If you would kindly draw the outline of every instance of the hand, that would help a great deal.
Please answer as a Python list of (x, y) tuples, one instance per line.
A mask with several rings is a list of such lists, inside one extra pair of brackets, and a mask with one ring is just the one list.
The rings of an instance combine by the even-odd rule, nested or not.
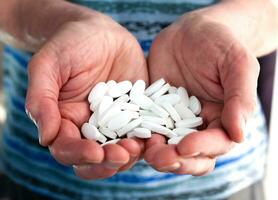
[(26, 108), (27, 112), (37, 125), (39, 132), (40, 144), (49, 147), (51, 153), (58, 162), (67, 165), (73, 165), (76, 174), (83, 178), (88, 179), (106, 178), (115, 174), (116, 172), (130, 168), (138, 159), (143, 151), (144, 145), (142, 141), (133, 139), (126, 139), (122, 140), (117, 144), (112, 144), (106, 145), (102, 148), (97, 142), (81, 138), (80, 128), (83, 123), (89, 119), (90, 114), (89, 105), (87, 99), (88, 94), (95, 84), (101, 81), (114, 80), (120, 81), (123, 80), (133, 80), (141, 79), (148, 81), (145, 59), (140, 47), (135, 38), (126, 30), (108, 17), (101, 14), (96, 14), (91, 18), (73, 22), (68, 22), (58, 29), (53, 35), (32, 58), (28, 67), (29, 83), (26, 101)]
[(232, 141), (237, 142), (243, 142), (243, 132), (245, 123), (255, 106), (256, 91), (259, 69), (259, 65), (256, 59), (249, 51), (232, 33), (229, 28), (224, 25), (211, 20), (196, 12), (184, 15), (181, 19), (165, 29), (158, 35), (152, 45), (148, 60), (150, 78), (151, 82), (163, 76), (171, 84), (178, 86), (183, 86), (188, 89), (189, 93), (196, 96), (201, 100), (202, 106), (201, 116), (204, 120), (204, 125), (203, 129), (187, 136), (177, 145), (165, 145), (165, 139), (158, 135), (153, 136), (146, 144), (145, 160), (156, 169), (160, 171), (167, 171), (182, 174), (202, 175), (211, 171), (214, 167), (216, 157), (229, 151), (233, 145)]

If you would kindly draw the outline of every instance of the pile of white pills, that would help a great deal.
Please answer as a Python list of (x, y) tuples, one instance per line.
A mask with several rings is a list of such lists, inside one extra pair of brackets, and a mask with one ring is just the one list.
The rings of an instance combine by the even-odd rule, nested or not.
[(177, 88), (172, 86), (163, 79), (159, 79), (147, 88), (145, 83), (142, 79), (137, 81), (133, 84), (129, 81), (124, 81), (117, 83), (111, 80), (106, 83), (102, 82), (98, 83), (91, 91), (88, 97), (90, 108), (93, 113), (88, 122), (82, 125), (81, 132), (85, 138), (98, 141), (103, 145), (111, 143), (117, 143), (120, 139), (125, 137), (150, 138), (152, 132), (166, 136), (168, 139), (168, 144), (177, 144), (182, 138), (196, 130), (203, 122), (202, 118), (197, 116), (201, 113), (201, 105), (198, 99), (194, 96), (189, 97), (185, 88), (181, 87)]

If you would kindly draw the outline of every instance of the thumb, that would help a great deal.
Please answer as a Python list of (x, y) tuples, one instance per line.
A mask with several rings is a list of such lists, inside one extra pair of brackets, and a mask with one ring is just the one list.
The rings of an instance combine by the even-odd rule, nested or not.
[(49, 57), (46, 56), (39, 52), (30, 60), (28, 67), (28, 87), (26, 99), (26, 112), (30, 118), (37, 126), (39, 134), (39, 141), (41, 145), (46, 146), (50, 144), (56, 136), (58, 132), (60, 124), (61, 118), (60, 113), (58, 107), (58, 96), (59, 92), (58, 79), (59, 74), (57, 70), (53, 67), (54, 63), (50, 61)]
[(221, 119), (224, 128), (234, 142), (242, 142), (244, 139), (244, 131), (246, 122), (255, 109), (257, 92), (257, 81), (259, 73), (259, 64), (255, 57), (244, 48), (235, 45), (231, 47), (223, 64), (219, 69), (220, 73), (220, 77), (224, 91), (224, 106)]

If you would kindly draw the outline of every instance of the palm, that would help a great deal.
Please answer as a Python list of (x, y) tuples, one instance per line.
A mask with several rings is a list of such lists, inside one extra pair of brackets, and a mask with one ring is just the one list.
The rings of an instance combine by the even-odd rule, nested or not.
[[(157, 138), (150, 139), (147, 144), (148, 149), (145, 155), (145, 159), (157, 169), (161, 169), (165, 170), (165, 166), (169, 166), (170, 171), (180, 173), (202, 174), (212, 170), (215, 156), (220, 155), (228, 151), (231, 147), (232, 142), (227, 136), (229, 133), (230, 138), (235, 141), (240, 141), (241, 135), (239, 123), (242, 119), (240, 111), (242, 104), (247, 107), (242, 109), (251, 108), (246, 102), (250, 102), (255, 93), (257, 73), (255, 60), (227, 28), (221, 25), (198, 18), (189, 18), (185, 18), (168, 27), (159, 34), (152, 45), (148, 60), (150, 76), (150, 81), (163, 77), (176, 86), (184, 86), (190, 94), (198, 97), (202, 103), (202, 111), (200, 115), (203, 117), (205, 123), (201, 131), (192, 134), (183, 139), (174, 150), (169, 147), (159, 144), (158, 140), (163, 141)], [(185, 156), (189, 158), (179, 169), (172, 169), (171, 164)], [(193, 162), (198, 166), (202, 163), (203, 169), (198, 169), (195, 168), (189, 169)], [(170, 153), (173, 159), (168, 158), (164, 159), (159, 155)], [(248, 100), (242, 103), (237, 100), (241, 99)], [(246, 95), (250, 96), (247, 98), (241, 98)], [(196, 157), (189, 155), (200, 155)], [(243, 89), (245, 93), (241, 94)], [(173, 157), (177, 157), (176, 161)], [(248, 84), (245, 83), (249, 80)]]
[[(39, 74), (45, 74), (48, 83), (42, 83), (44, 92), (42, 100), (40, 102), (40, 107), (46, 111), (49, 117), (45, 124), (41, 124), (40, 131), (45, 140), (41, 143), (45, 145), (51, 144), (50, 151), (57, 160), (63, 164), (77, 166), (77, 174), (85, 178), (102, 178), (110, 176), (114, 174), (119, 170), (129, 168), (140, 157), (142, 142), (138, 140), (127, 139), (120, 142), (119, 145), (108, 145), (102, 148), (96, 142), (87, 140), (81, 139), (80, 126), (89, 119), (90, 113), (89, 105), (87, 101), (87, 96), (96, 83), (101, 81), (114, 80), (118, 81), (143, 79), (148, 82), (147, 71), (144, 56), (136, 40), (126, 31), (118, 25), (110, 24), (108, 31), (104, 31), (109, 27), (104, 27), (88, 26), (88, 24), (70, 23), (55, 34), (34, 57), (30, 63), (29, 68), (30, 84), (27, 99), (27, 107), (34, 106), (34, 102), (28, 101), (38, 94), (38, 88), (32, 93), (33, 78)], [(56, 110), (53, 101), (58, 106)], [(37, 68), (38, 64), (44, 68)], [(116, 163), (108, 163), (112, 161)]]

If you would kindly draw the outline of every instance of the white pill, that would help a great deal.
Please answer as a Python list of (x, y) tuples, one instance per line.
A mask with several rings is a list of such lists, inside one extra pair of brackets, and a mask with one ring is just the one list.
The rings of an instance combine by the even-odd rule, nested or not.
[(151, 138), (151, 131), (149, 129), (145, 128), (135, 128), (133, 131), (133, 136), (139, 138)]
[(141, 108), (146, 109), (148, 109), (154, 104), (153, 100), (145, 95), (135, 95), (131, 96), (131, 102), (137, 105)]
[(118, 113), (117, 117), (115, 117), (108, 122), (107, 127), (111, 130), (113, 131), (118, 130), (130, 122), (132, 118), (129, 112), (125, 111), (120, 111), (122, 112)]
[(99, 104), (106, 93), (108, 89), (107, 84), (103, 82), (100, 82), (96, 84), (94, 88), (93, 88), (89, 94), (88, 99), (89, 103), (93, 105), (91, 106), (93, 110), (97, 108), (98, 104)]
[(178, 137), (173, 137), (168, 140), (167, 143), (170, 144), (177, 144), (185, 137), (181, 136), (176, 136)]
[(174, 106), (177, 112), (182, 119), (194, 118), (195, 116), (195, 114), (186, 106), (182, 103), (178, 104), (177, 104)]
[(97, 127), (98, 127), (98, 115), (97, 111), (93, 113), (89, 119), (88, 123), (93, 125)]
[(202, 125), (203, 121), (201, 117), (194, 117), (196, 118), (191, 118), (185, 119), (175, 123), (175, 125), (178, 129), (179, 127), (183, 128), (181, 127), (186, 128), (190, 128), (197, 127), (201, 125)]
[(201, 110), (201, 104), (199, 100), (194, 96), (191, 96), (189, 99), (189, 107), (192, 111), (193, 113), (197, 115), (200, 114)]
[(104, 135), (100, 133), (99, 137), (97, 139), (99, 142), (104, 143), (108, 140), (107, 139)]
[(124, 126), (119, 130), (116, 131), (117, 135), (120, 137), (124, 136), (125, 134), (129, 132), (135, 128), (140, 126), (142, 122), (142, 120), (140, 117), (130, 122)]
[(124, 95), (123, 95), (118, 98), (113, 102), (115, 103), (127, 103), (130, 99), (130, 97), (126, 94)]
[(145, 91), (145, 95), (149, 96), (156, 92), (157, 91), (165, 84), (165, 80), (163, 78), (161, 79), (160, 79), (156, 81), (148, 87)]
[(135, 119), (139, 118), (140, 114), (139, 116), (139, 112), (131, 111), (127, 110), (128, 113), (129, 111), (131, 118), (131, 119)]
[(116, 85), (117, 84), (116, 81), (112, 80), (110, 80), (105, 84), (107, 84), (108, 90), (112, 87)]
[(169, 113), (160, 106), (155, 104), (152, 104), (154, 105), (150, 107), (150, 110), (157, 115), (162, 117), (163, 118), (167, 118), (169, 115)]
[(170, 103), (166, 102), (163, 104), (163, 107), (170, 115), (172, 119), (176, 122), (180, 121), (181, 119), (181, 118), (175, 109)]
[(166, 119), (166, 127), (169, 129), (173, 129), (174, 127), (174, 121), (169, 117), (167, 118)]
[(185, 136), (189, 134), (197, 131), (198, 130), (187, 128), (176, 128), (172, 130), (174, 131), (173, 132), (180, 136)]
[(171, 87), (170, 84), (167, 83), (156, 92), (151, 96), (151, 99), (155, 100), (157, 98), (161, 96), (167, 92), (168, 92), (169, 88)]
[(144, 81), (142, 80), (137, 80), (134, 84), (130, 92), (130, 96), (136, 95), (135, 96), (139, 95), (143, 95), (144, 93), (144, 92), (146, 85)]
[(167, 102), (171, 104), (171, 105), (175, 105), (179, 103), (181, 99), (179, 95), (177, 94), (165, 94), (167, 95), (163, 95), (155, 99), (155, 103), (161, 105), (163, 105), (164, 102)]
[(105, 127), (108, 122), (112, 119), (116, 117), (117, 117), (117, 116), (121, 111), (119, 107), (115, 104), (114, 103), (111, 107), (110, 105), (110, 108), (108, 108), (107, 112), (103, 113), (103, 115), (98, 118), (98, 122), (99, 126)]
[(111, 140), (101, 145), (102, 146), (104, 146), (108, 144), (115, 144), (119, 141), (121, 140), (119, 139), (113, 139), (115, 140)]
[(177, 88), (173, 86), (172, 85), (169, 89), (169, 94), (177, 94)]
[(111, 87), (108, 91), (108, 93), (111, 97), (116, 98), (121, 96), (129, 92), (132, 87), (132, 83), (129, 81), (124, 81), (117, 83), (115, 86)]
[(113, 98), (109, 96), (104, 96), (100, 104), (99, 103), (98, 112), (98, 117), (102, 116), (104, 112), (105, 113), (108, 109), (113, 103)]
[(189, 104), (189, 97), (187, 91), (184, 87), (179, 87), (177, 90), (178, 95), (181, 97), (181, 103), (182, 103), (186, 106), (190, 105)]
[(145, 121), (149, 121), (154, 123), (162, 125), (166, 125), (167, 121), (165, 118), (158, 117), (152, 116), (141, 116), (143, 122)]
[(91, 140), (97, 140), (100, 135), (100, 133), (97, 128), (93, 125), (88, 123), (84, 123), (81, 128), (81, 131), (84, 137)]
[(100, 127), (99, 130), (101, 133), (107, 137), (112, 138), (110, 139), (115, 139), (117, 136), (117, 134), (113, 131), (109, 129), (104, 127)]
[(135, 111), (139, 111), (140, 107), (138, 105), (131, 103), (118, 103), (118, 105), (120, 108), (120, 109), (124, 110)]
[(155, 123), (146, 121), (144, 122), (142, 122), (141, 126), (150, 130), (157, 133), (164, 135), (168, 137), (172, 137), (177, 135), (171, 130), (165, 127)]
[(159, 116), (150, 111), (146, 110), (139, 110), (140, 117), (141, 116), (152, 116), (157, 117)]

